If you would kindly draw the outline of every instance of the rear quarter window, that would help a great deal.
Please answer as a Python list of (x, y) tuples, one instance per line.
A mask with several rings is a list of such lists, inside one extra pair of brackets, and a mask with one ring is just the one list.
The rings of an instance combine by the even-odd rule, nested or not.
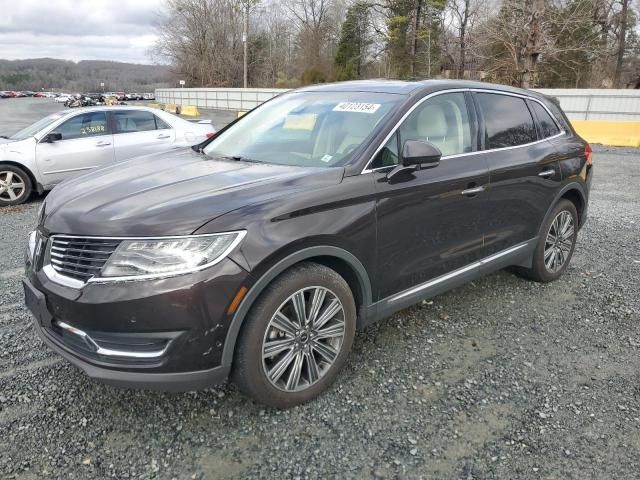
[(529, 104), (537, 119), (541, 134), (542, 138), (546, 138), (554, 136), (560, 133), (560, 129), (552, 117), (542, 105), (535, 101), (530, 101)]
[(518, 146), (537, 141), (537, 134), (534, 122), (530, 112), (523, 98), (501, 94), (485, 93), (475, 93), (476, 99), (482, 113), (486, 130), (485, 135), (485, 149), (492, 149)]

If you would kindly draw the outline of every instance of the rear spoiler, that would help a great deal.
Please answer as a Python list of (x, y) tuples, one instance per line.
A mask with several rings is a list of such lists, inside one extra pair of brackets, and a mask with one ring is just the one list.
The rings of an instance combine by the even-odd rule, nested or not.
[(199, 124), (212, 124), (212, 121), (208, 119), (187, 119), (188, 122)]

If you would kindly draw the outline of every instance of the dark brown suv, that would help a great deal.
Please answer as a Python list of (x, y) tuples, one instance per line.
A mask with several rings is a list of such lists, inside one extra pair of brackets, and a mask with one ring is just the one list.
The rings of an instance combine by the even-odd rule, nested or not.
[(47, 198), (27, 249), (25, 299), (35, 316), (37, 331), (49, 346), (91, 376), (113, 384), (179, 390), (199, 388), (232, 378), (245, 393), (266, 404), (283, 408), (312, 399), (331, 384), (346, 361), (356, 329), (469, 280), (507, 266), (536, 281), (549, 282), (561, 276), (571, 259), (578, 231), (585, 221), (592, 170), (591, 148), (575, 132), (555, 102), (539, 93), (482, 83), (442, 81), (408, 82), (371, 81), (324, 85), (292, 91), (263, 104), (197, 147), (146, 157), (102, 169), (59, 185)]

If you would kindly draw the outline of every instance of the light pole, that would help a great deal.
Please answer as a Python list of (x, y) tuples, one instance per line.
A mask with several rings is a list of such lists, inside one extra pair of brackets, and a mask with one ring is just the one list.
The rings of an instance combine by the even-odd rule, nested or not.
[(243, 44), (243, 85), (245, 89), (248, 87), (248, 40), (249, 18), (249, 0), (245, 0), (244, 5), (244, 26), (242, 38)]

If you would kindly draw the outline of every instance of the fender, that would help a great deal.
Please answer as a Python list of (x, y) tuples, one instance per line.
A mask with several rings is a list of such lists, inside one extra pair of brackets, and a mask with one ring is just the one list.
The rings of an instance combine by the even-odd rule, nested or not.
[(225, 341), (222, 358), (222, 366), (227, 367), (231, 366), (237, 338), (245, 318), (254, 302), (266, 287), (280, 274), (293, 265), (309, 258), (320, 256), (336, 257), (348, 263), (356, 273), (362, 292), (364, 307), (372, 304), (372, 291), (369, 276), (365, 268), (357, 257), (345, 250), (334, 246), (315, 246), (302, 249), (280, 260), (256, 281), (244, 298), (232, 319)]

